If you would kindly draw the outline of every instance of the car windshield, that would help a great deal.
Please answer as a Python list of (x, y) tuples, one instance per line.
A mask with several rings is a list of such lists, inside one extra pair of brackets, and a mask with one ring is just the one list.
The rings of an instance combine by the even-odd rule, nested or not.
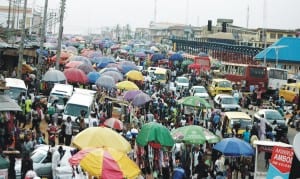
[(242, 129), (246, 129), (247, 126), (251, 126), (251, 120), (246, 119), (242, 119), (236, 118), (231, 120), (231, 124), (230, 124), (232, 128), (235, 123), (239, 123), (240, 124), (240, 128)]
[(49, 101), (48, 103), (52, 104), (55, 100), (58, 100), (58, 103), (56, 104), (63, 105), (64, 105), (64, 96), (59, 94), (54, 94), (50, 96)]
[(275, 111), (265, 111), (266, 119), (269, 120), (284, 120), (284, 119), (279, 112), (274, 110)]
[(222, 104), (236, 104), (236, 100), (235, 102), (234, 98), (228, 97), (226, 98), (222, 98), (221, 101)]
[(156, 79), (159, 80), (165, 80), (165, 75), (163, 74), (155, 74)]
[(41, 163), (44, 158), (46, 157), (47, 153), (45, 152), (39, 151), (35, 151), (31, 154), (31, 158), (34, 164), (35, 163)]
[(70, 103), (66, 105), (65, 112), (64, 110), (65, 115), (75, 116), (77, 116), (75, 117), (80, 116), (81, 109), (82, 110), (83, 110), (87, 112), (85, 116), (86, 119), (89, 115), (89, 112), (88, 107), (75, 104), (70, 104)]
[(205, 88), (195, 88), (194, 92), (195, 90), (195, 93), (206, 93), (206, 92)]
[(187, 78), (179, 78), (176, 80), (180, 83), (188, 83), (189, 82)]
[(5, 94), (9, 96), (13, 99), (17, 100), (21, 93), (24, 92), (26, 93), (26, 90), (21, 88), (10, 87), (10, 88), (9, 90), (5, 90)]
[(230, 82), (226, 81), (223, 81), (219, 82), (218, 86), (220, 87), (227, 88), (231, 88), (232, 86), (232, 84)]

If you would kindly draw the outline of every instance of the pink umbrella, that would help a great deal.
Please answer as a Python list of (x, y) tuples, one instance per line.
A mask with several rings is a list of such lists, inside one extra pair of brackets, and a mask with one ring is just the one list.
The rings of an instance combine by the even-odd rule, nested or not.
[(89, 81), (88, 80), (87, 76), (82, 70), (74, 68), (69, 68), (71, 69), (66, 69), (65, 68), (64, 73), (66, 77), (68, 82), (71, 83), (76, 83), (85, 84)]
[(76, 68), (82, 64), (84, 63), (80, 61), (71, 61), (69, 62), (65, 65), (65, 68)]

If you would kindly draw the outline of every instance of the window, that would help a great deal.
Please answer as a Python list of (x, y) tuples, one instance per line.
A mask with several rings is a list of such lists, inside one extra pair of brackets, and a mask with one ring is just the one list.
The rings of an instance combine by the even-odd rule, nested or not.
[(249, 68), (250, 76), (250, 77), (259, 78), (264, 78), (265, 77), (265, 73), (266, 73), (264, 68), (257, 68), (251, 67)]
[(270, 36), (271, 39), (276, 39), (276, 34), (275, 33), (271, 33)]
[(270, 69), (269, 72), (269, 78), (271, 78), (283, 80), (287, 80), (287, 71), (272, 69)]
[(283, 37), (283, 34), (277, 34), (277, 38), (279, 39)]

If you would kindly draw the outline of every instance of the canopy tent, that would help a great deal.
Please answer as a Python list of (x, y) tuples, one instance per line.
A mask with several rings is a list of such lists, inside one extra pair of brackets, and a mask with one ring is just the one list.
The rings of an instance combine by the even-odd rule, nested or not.
[[(300, 53), (298, 53), (298, 52), (300, 48), (300, 40), (299, 38), (287, 37), (283, 37), (270, 46), (266, 49), (257, 54), (254, 58), (255, 59), (260, 61), (264, 61), (265, 56), (266, 57), (266, 61), (269, 62), (276, 62), (278, 59), (278, 62), (300, 63)], [(277, 50), (277, 55), (276, 53)]]
[(9, 97), (5, 95), (0, 95), (0, 111), (21, 111), (21, 109), (17, 103)]

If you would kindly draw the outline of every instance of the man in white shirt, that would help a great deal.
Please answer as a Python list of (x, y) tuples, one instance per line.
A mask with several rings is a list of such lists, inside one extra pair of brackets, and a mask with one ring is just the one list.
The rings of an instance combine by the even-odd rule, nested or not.
[(65, 145), (70, 146), (72, 137), (72, 128), (71, 117), (69, 116), (68, 115), (67, 120), (65, 124), (66, 127), (65, 132), (65, 138), (66, 136), (65, 141)]
[(99, 122), (97, 118), (96, 117), (96, 113), (92, 111), (91, 114), (91, 118), (89, 122), (89, 127), (95, 127), (99, 126)]

